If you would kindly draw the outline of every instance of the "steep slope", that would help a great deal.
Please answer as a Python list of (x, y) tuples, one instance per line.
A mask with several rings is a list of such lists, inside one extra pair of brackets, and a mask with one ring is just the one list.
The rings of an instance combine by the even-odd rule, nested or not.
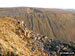
[[(5, 56), (9, 55), (10, 56), (14, 55), (19, 56), (28, 56), (33, 55), (31, 56), (35, 55), (33, 56), (37, 55), (41, 56), (42, 53), (45, 53), (43, 52), (41, 52), (41, 51), (37, 49), (33, 52), (31, 49), (34, 45), (33, 46), (30, 44), (28, 36), (25, 36), (23, 32), (22, 33), (22, 28), (20, 29), (18, 29), (18, 26), (20, 28), (20, 25), (18, 25), (17, 21), (13, 19), (5, 17), (4, 18), (0, 18), (0, 55), (5, 55)], [(27, 30), (26, 29), (26, 31), (27, 31)], [(23, 38), (23, 36), (24, 36), (24, 37)]]
[(20, 21), (24, 20), (26, 25), (27, 25), (27, 27), (35, 32), (39, 33), (43, 35), (47, 35), (48, 37), (53, 39), (64, 40), (75, 41), (75, 12), (72, 12), (68, 10), (54, 9), (49, 9), (35, 8), (7, 8), (3, 9), (0, 9), (0, 16), (6, 16), (14, 18)]
[[(20, 39), (21, 38), (17, 35), (16, 34), (15, 32), (14, 34), (15, 28), (14, 26), (16, 26), (15, 23), (16, 25), (16, 21), (12, 21), (11, 19), (2, 18), (4, 19), (0, 19), (0, 41), (1, 47), (3, 50), (4, 51), (8, 52), (6, 51), (12, 51), (16, 54), (17, 54), (21, 55), (18, 53), (23, 53), (24, 51), (24, 46), (26, 43), (22, 41), (24, 40)], [(17, 49), (18, 52), (16, 52)], [(26, 52), (25, 54), (27, 54)], [(27, 48), (27, 50), (28, 50), (28, 49)]]

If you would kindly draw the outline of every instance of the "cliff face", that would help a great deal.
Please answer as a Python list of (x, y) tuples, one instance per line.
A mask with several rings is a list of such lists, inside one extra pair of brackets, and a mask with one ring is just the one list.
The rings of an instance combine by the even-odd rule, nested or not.
[(7, 8), (5, 9), (0, 9), (0, 16), (6, 16), (11, 17), (15, 19), (20, 21), (24, 20), (26, 25), (27, 25), (27, 27), (37, 33), (39, 33), (43, 35), (47, 35), (48, 37), (53, 39), (64, 40), (75, 41), (75, 13), (72, 11), (67, 10), (55, 9), (47, 9), (33, 8)]

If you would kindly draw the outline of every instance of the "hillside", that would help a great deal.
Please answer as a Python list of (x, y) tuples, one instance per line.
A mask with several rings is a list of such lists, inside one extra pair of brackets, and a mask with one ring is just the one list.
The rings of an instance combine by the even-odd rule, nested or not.
[[(40, 51), (38, 48), (35, 51), (33, 51), (34, 49), (31, 48), (34, 48), (36, 46), (31, 44), (31, 42), (30, 42), (30, 37), (29, 37), (30, 35), (25, 35), (25, 32), (27, 34), (28, 31), (28, 34), (29, 34), (29, 32), (32, 32), (32, 31), (27, 30), (27, 27), (25, 31), (23, 30), (22, 26), (19, 25), (19, 22), (16, 21), (17, 21), (11, 18), (7, 18), (8, 17), (0, 18), (0, 56), (2, 55), (5, 55), (6, 56), (8, 55), (8, 56), (14, 56), (15, 54), (16, 56), (29, 56), (32, 55), (32, 56), (35, 56), (38, 55), (41, 56), (41, 54), (43, 54), (44, 52), (42, 50)], [(35, 33), (34, 33), (34, 36), (35, 36)], [(33, 42), (35, 41), (35, 40)], [(24, 31), (24, 32), (23, 31)], [(33, 34), (33, 33), (32, 34)], [(36, 38), (36, 37), (35, 38)], [(34, 38), (33, 39), (34, 39)], [(32, 41), (32, 40), (31, 40)], [(39, 42), (38, 42), (39, 43)], [(37, 45), (37, 44), (36, 44)], [(38, 46), (37, 46), (38, 47)], [(39, 47), (40, 47), (40, 46)], [(42, 52), (41, 51), (42, 51)]]
[(11, 17), (19, 21), (20, 21), (24, 20), (26, 25), (27, 25), (27, 27), (37, 33), (44, 35), (46, 35), (50, 38), (60, 40), (64, 40), (75, 41), (75, 12), (71, 10), (67, 10), (57, 9), (49, 9), (45, 8), (47, 9), (37, 8), (26, 8), (23, 7), (19, 8), (3, 8), (5, 9), (1, 8), (0, 11), (0, 16), (3, 17), (1, 16), (6, 16)]
[(21, 21), (21, 22), (9, 17), (0, 17), (0, 56), (50, 56), (51, 55), (58, 56), (61, 54), (59, 53), (65, 51), (69, 52), (73, 52), (74, 54), (75, 50), (75, 43), (74, 42), (66, 41), (62, 41), (50, 39), (49, 37), (42, 35), (39, 34), (34, 32), (33, 31), (28, 29), (26, 25), (25, 26), (24, 21)]

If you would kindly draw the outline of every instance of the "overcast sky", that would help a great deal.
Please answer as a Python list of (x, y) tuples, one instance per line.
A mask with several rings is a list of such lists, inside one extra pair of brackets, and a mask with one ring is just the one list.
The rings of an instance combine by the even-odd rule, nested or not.
[(3, 7), (35, 7), (48, 8), (57, 8), (70, 9), (75, 9), (75, 0), (0, 0), (0, 5), (1, 9)]

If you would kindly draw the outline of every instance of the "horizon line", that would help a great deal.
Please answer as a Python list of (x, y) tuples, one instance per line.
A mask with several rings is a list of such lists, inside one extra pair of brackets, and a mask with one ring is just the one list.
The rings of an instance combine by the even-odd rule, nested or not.
[(0, 7), (1, 8), (35, 8), (46, 9), (66, 9), (67, 11), (67, 9), (71, 10), (75, 10), (75, 8), (53, 8), (55, 7), (51, 8), (53, 7), (49, 8), (45, 7), (40, 7), (28, 6), (12, 6), (10, 7)]

